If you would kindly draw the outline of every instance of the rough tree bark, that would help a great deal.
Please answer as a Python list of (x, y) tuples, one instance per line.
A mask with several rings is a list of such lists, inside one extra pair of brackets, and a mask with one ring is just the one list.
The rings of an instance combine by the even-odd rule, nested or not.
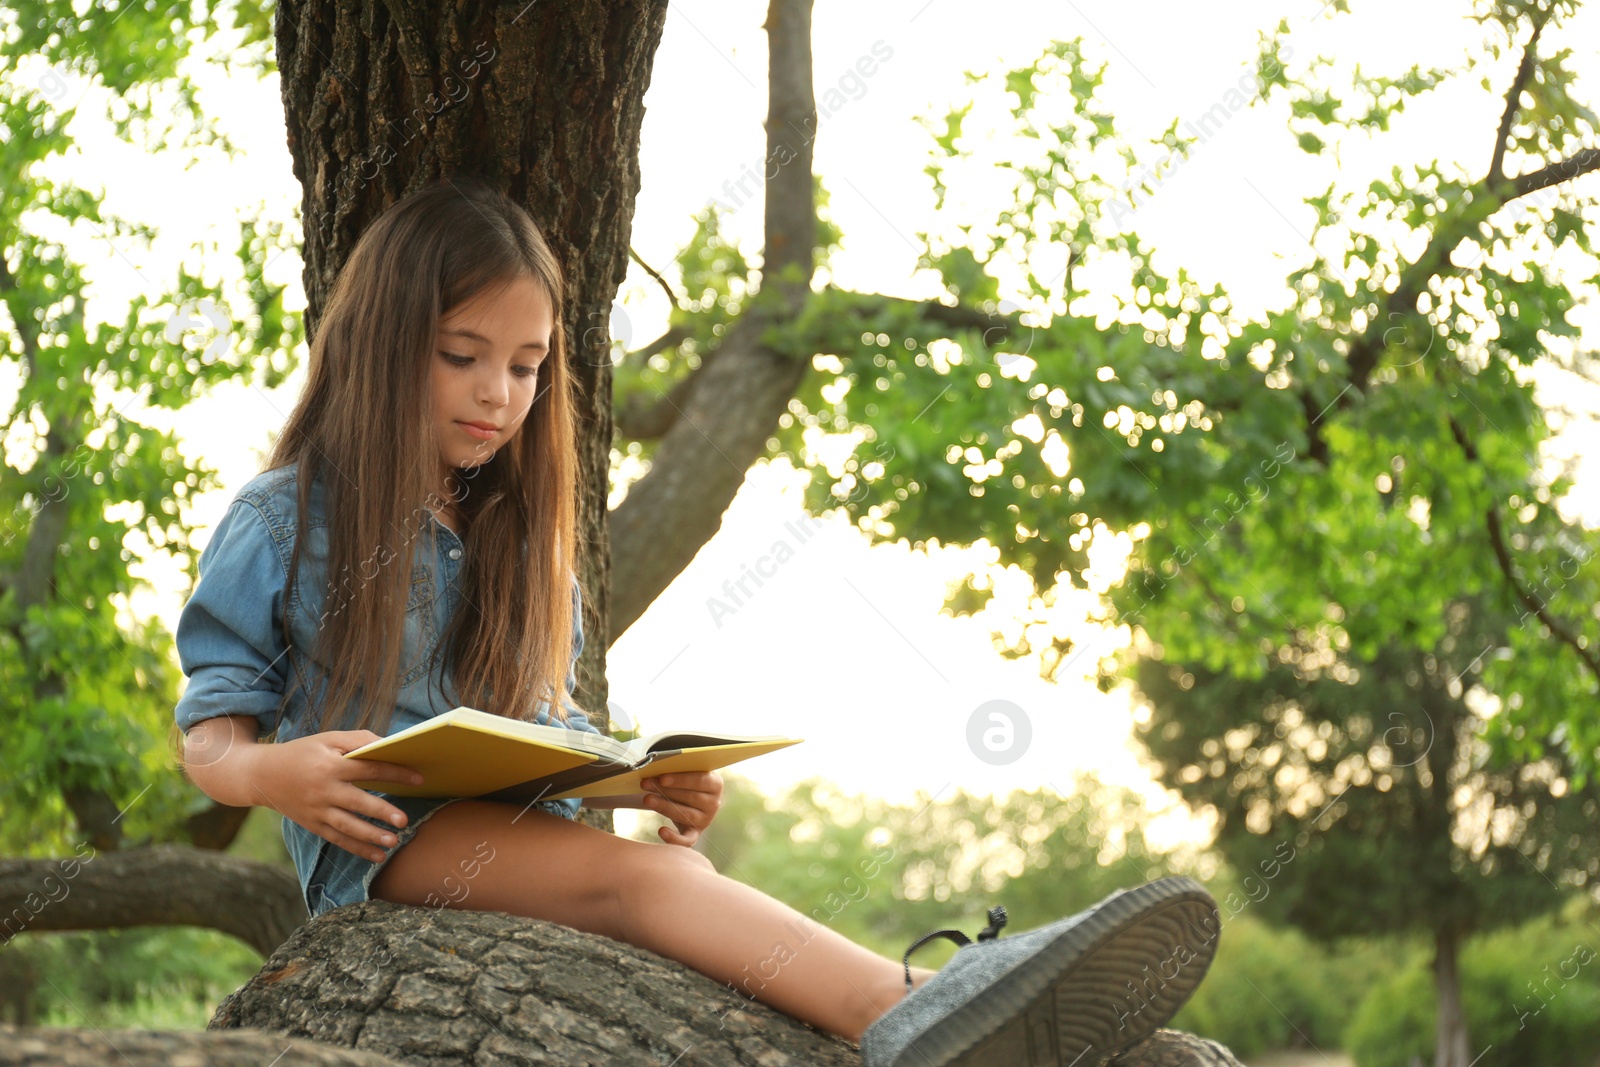
[[(53, 1051), (72, 1047), (80, 1058), (21, 1058), (17, 1042), (0, 1040), (0, 1064), (115, 1062), (88, 1058), (82, 1049), (117, 1050), (131, 1067), (173, 1062), (179, 1048), (213, 1054), (212, 1042), (246, 1027), (251, 1049), (277, 1055), (291, 1038), (304, 1041), (301, 1056), (317, 1049), (351, 1049), (373, 1055), (371, 1060), (306, 1059), (280, 1062), (543, 1067), (658, 1067), (668, 1063), (724, 1065), (728, 1067), (854, 1067), (861, 1062), (856, 1047), (778, 1013), (684, 966), (621, 942), (503, 913), (451, 909), (421, 909), (373, 901), (333, 910), (304, 926), (274, 952), (254, 978), (222, 1002), (204, 1034), (142, 1035), (137, 1056), (116, 1036), (64, 1031), (33, 1031), (29, 1037)], [(1226, 1048), (1188, 1035), (1162, 1031), (1111, 1062), (1122, 1067), (1240, 1067)], [(235, 1063), (220, 1056), (199, 1062)]]
[[(169, 1067), (179, 1063), (196, 1067), (381, 1067), (440, 1063), (434, 1058), (398, 1059), (255, 1029), (193, 1031), (89, 1030), (14, 1027), (0, 1022), (0, 1067), (100, 1067), (111, 1062), (127, 1067)], [(1226, 1049), (1216, 1043), (1164, 1029), (1128, 1053), (1109, 1062), (1111, 1067), (1243, 1067)], [(781, 1052), (769, 1067), (800, 1067), (804, 1062)], [(694, 1067), (695, 1061), (685, 1056), (682, 1067)], [(737, 1063), (733, 1059), (712, 1062)]]

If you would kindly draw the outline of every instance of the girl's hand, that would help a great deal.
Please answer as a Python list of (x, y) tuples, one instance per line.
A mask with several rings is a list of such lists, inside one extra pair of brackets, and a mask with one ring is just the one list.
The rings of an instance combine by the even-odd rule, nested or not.
[(256, 785), (271, 807), (301, 826), (349, 852), (368, 859), (382, 860), (383, 850), (397, 843), (392, 832), (357, 816), (370, 815), (397, 829), (405, 825), (406, 815), (399, 808), (352, 783), (358, 780), (381, 780), (421, 784), (422, 774), (397, 764), (374, 760), (343, 758), (345, 753), (382, 738), (370, 730), (326, 731), (263, 747), (256, 768)]
[(712, 772), (675, 772), (641, 780), (644, 791), (644, 807), (670, 819), (676, 828), (664, 826), (657, 831), (665, 843), (692, 847), (720, 808), (723, 786), (720, 774)]

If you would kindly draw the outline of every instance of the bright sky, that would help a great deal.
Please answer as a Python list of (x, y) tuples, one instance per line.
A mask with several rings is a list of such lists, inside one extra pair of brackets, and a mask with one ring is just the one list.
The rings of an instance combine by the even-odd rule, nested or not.
[[(800, 475), (782, 465), (753, 470), (717, 536), (609, 653), (611, 699), (649, 731), (682, 727), (803, 736), (807, 742), (738, 768), (770, 789), (819, 773), (850, 790), (893, 798), (1046, 786), (1066, 791), (1077, 768), (1145, 790), (1163, 807), (1131, 744), (1129, 700), (1095, 690), (1087, 656), (1058, 685), (1042, 682), (1033, 662), (1006, 662), (993, 651), (990, 622), (940, 616), (944, 583), (987, 561), (981, 551), (914, 552), (905, 544), (872, 547), (841, 518), (807, 521), (799, 500)], [(1367, 73), (1458, 63), (1474, 32), (1462, 3), (1354, 4), (1355, 16), (1328, 21), (1320, 3), (1147, 4), (995, 2), (980, 17), (953, 0), (850, 4), (819, 0), (814, 20), (814, 72), (820, 109), (836, 86), (844, 103), (821, 118), (815, 161), (846, 239), (833, 267), (842, 286), (914, 297), (935, 295), (926, 275), (916, 276), (912, 235), (933, 225), (925, 132), (914, 122), (970, 95), (964, 74), (1028, 63), (1051, 40), (1083, 36), (1089, 53), (1108, 60), (1107, 92), (1121, 129), (1132, 138), (1155, 137), (1175, 118), (1198, 119), (1236, 85), (1262, 31), (1285, 17), (1294, 29), (1292, 63), (1320, 52), (1358, 61)], [(92, 315), (119, 317), (134, 292), (160, 293), (198, 242), (222, 242), (208, 257), (213, 270), (226, 269), (238, 213), (288, 220), (301, 195), (286, 152), (278, 84), (196, 68), (206, 110), (244, 151), (236, 162), (214, 157), (184, 171), (179, 157), (151, 157), (117, 142), (104, 129), (101, 91), (41, 64), (29, 73), (63, 110), (83, 98), (74, 130), (85, 153), (57, 171), (80, 185), (106, 188), (108, 211), (158, 227), (154, 250), (82, 233), (67, 239), (94, 282)], [(631, 243), (660, 270), (694, 231), (691, 215), (713, 197), (734, 208), (729, 227), (752, 256), (760, 251), (761, 193), (729, 191), (764, 158), (766, 45), (762, 5), (699, 1), (672, 4), (646, 99), (640, 191)], [(1334, 178), (1333, 165), (1295, 150), (1277, 110), (1238, 111), (1133, 215), (1132, 227), (1205, 283), (1222, 281), (1242, 309), (1282, 305), (1287, 264), (1306, 261), (1312, 210), (1300, 202)], [(188, 451), (221, 469), (225, 488), (195, 500), (193, 518), (208, 528), (258, 466), (270, 432), (281, 426), (304, 379), (303, 371), (280, 390), (223, 389), (169, 420), (143, 410), (136, 417), (175, 427)], [(1353, 187), (1403, 161), (1454, 157), (1479, 172), (1486, 165), (1500, 98), (1465, 89), (1408, 110), (1392, 137), (1347, 151), (1336, 176)], [(1001, 766), (982, 761), (968, 741), (972, 716), (989, 701), (1008, 701), (1026, 714), (1032, 738), (1021, 758)], [(664, 328), (665, 297), (635, 266), (621, 289), (617, 333), (638, 346)], [(714, 619), (707, 600), (783, 543), (794, 553), (731, 618)], [(175, 626), (184, 587), (176, 567), (145, 567), (157, 590), (134, 599), (132, 610)], [(268, 278), (291, 284), (291, 307), (303, 308), (298, 257), (286, 252), (268, 266)], [(1596, 15), (1588, 12), (1564, 37), (1591, 66)], [(1590, 467), (1577, 502), (1592, 524), (1600, 515), (1600, 479)], [(1584, 452), (1593, 428), (1563, 438), (1556, 451)], [(879, 60), (871, 77), (852, 80), (861, 56)], [(1001, 579), (1000, 596), (1021, 596), (1026, 583)], [(992, 219), (994, 207), (976, 203), (972, 220)], [(1593, 308), (1577, 317), (1594, 337)], [(1600, 397), (1575, 398), (1593, 412)]]

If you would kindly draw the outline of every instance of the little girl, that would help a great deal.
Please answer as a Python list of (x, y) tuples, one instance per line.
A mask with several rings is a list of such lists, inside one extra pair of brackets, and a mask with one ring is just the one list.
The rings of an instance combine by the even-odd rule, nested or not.
[[(920, 937), (897, 965), (747, 885), (721, 875), (693, 845), (720, 808), (722, 781), (714, 772), (647, 778), (642, 794), (585, 802), (591, 807), (640, 807), (669, 817), (658, 844), (625, 839), (576, 821), (577, 799), (522, 806), (467, 798), (416, 799), (359, 789), (355, 780), (422, 781), (407, 767), (342, 754), (461, 704), (514, 718), (598, 732), (574, 701), (584, 606), (576, 570), (576, 437), (559, 265), (526, 211), (490, 187), (456, 178), (394, 203), (361, 237), (334, 284), (310, 351), (309, 380), (265, 467), (232, 501), (199, 559), (200, 579), (180, 618), (175, 639), (188, 686), (175, 709), (187, 775), (217, 802), (277, 810), (310, 916), (371, 897), (404, 904), (506, 911), (609, 936), (680, 961), (748, 996), (855, 1043), (869, 1065), (1060, 1064), (1088, 1063), (1142, 1039), (1172, 1016), (1197, 985), (1213, 957), (1219, 920), (1211, 897), (1190, 879), (1167, 879), (1115, 894), (1089, 910), (1021, 935), (999, 939), (1005, 909), (996, 907), (977, 943), (955, 930)], [(910, 967), (910, 952), (934, 935), (965, 945), (939, 972)], [(769, 977), (754, 971), (800, 929), (810, 934)]]

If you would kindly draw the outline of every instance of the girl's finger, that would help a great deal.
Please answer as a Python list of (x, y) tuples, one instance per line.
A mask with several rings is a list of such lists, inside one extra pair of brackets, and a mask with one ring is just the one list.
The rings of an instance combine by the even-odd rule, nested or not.
[(394, 781), (410, 784), (423, 784), (423, 775), (413, 769), (397, 764), (380, 761), (352, 760), (346, 774), (347, 780), (375, 780)]
[(677, 811), (698, 811), (700, 805), (693, 800), (683, 800), (677, 797), (665, 797), (659, 793), (645, 793), (645, 803), (650, 807), (651, 811), (658, 811), (662, 814), (677, 813)]
[(668, 789), (663, 793), (651, 794), (667, 802), (668, 806), (674, 805), (715, 812), (720, 806), (720, 798), (714, 794), (684, 790)]
[(706, 826), (715, 812), (714, 808), (709, 809), (653, 794), (645, 798), (650, 810), (653, 810), (676, 821), (687, 820), (698, 826)]
[[(354, 836), (363, 843), (367, 852), (371, 851), (372, 847), (387, 848), (399, 842), (396, 833), (399, 828), (391, 824), (384, 826), (377, 826), (361, 818), (356, 812), (349, 810), (340, 810), (330, 813), (327, 822), (348, 835)], [(378, 816), (386, 821), (388, 816)]]
[(692, 785), (687, 785), (669, 781), (665, 784), (660, 784), (646, 789), (645, 792), (652, 792), (674, 796), (683, 795), (688, 796), (721, 797), (721, 789), (702, 789)]
[(349, 852), (368, 860), (379, 861), (384, 857), (384, 849), (390, 846), (385, 842), (375, 843), (371, 838), (377, 829), (340, 811), (338, 822), (330, 821), (324, 824), (325, 832), (320, 835)]
[[(369, 816), (378, 820), (387, 826), (387, 832), (402, 828), (409, 822), (409, 818), (404, 811), (372, 794), (361, 790), (359, 798), (353, 798), (348, 802), (340, 801), (347, 810)], [(400, 821), (396, 821), (397, 814)]]

